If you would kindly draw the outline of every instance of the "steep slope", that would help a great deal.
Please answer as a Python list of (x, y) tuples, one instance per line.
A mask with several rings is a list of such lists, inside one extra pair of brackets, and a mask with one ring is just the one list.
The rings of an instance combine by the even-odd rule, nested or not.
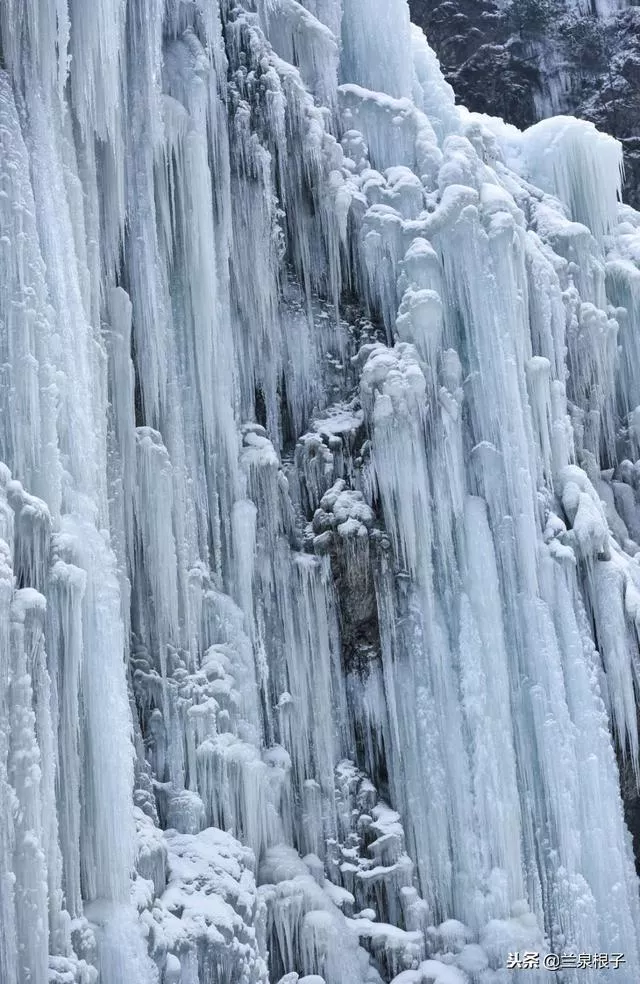
[[(565, 117), (520, 131), (459, 109), (422, 32), (411, 26), (406, 0), (244, 0), (240, 2), (7, 0), (0, 8), (0, 461), (0, 981), (20, 984), (501, 984), (511, 962), (514, 981), (549, 982), (563, 953), (568, 984), (640, 979), (640, 905), (631, 841), (624, 819), (614, 739), (638, 774), (637, 706), (640, 618), (640, 214), (619, 203), (621, 146), (588, 124)], [(612, 954), (599, 968), (579, 965), (578, 954)], [(540, 967), (520, 969), (523, 952), (538, 951)]]

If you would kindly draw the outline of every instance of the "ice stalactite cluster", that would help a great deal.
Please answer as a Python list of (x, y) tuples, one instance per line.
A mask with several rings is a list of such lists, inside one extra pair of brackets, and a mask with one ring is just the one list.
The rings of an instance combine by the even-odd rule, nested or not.
[[(0, 980), (12, 984), (494, 984), (507, 980), (634, 981), (640, 976), (640, 902), (620, 789), (619, 761), (638, 769), (637, 689), (640, 660), (640, 215), (619, 203), (620, 150), (615, 141), (567, 117), (525, 131), (458, 109), (423, 35), (410, 24), (406, 0), (95, 0), (6, 0), (0, 11), (0, 810)], [(506, 971), (509, 952), (625, 954), (622, 970)]]

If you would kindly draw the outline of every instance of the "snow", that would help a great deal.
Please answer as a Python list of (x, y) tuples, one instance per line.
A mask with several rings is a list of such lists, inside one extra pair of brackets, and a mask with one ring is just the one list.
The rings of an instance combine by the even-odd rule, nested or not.
[(458, 107), (423, 34), (410, 25), (407, 0), (241, 0), (236, 4), (146, 0), (8, 2), (0, 9), (0, 468), (0, 980), (15, 984), (501, 984), (510, 951), (624, 952), (629, 980), (640, 977), (640, 908), (630, 833), (625, 824), (616, 741), (626, 781), (640, 774), (637, 710), (640, 618), (640, 216), (620, 202), (620, 146), (590, 125), (564, 117), (519, 131)]
[(268, 980), (265, 956), (257, 931), (262, 917), (253, 874), (255, 863), (252, 853), (223, 831), (211, 827), (196, 835), (184, 835), (170, 830), (166, 831), (168, 879), (167, 888), (160, 897), (164, 912), (163, 931), (166, 945), (180, 965), (182, 973), (195, 962), (196, 979), (214, 981), (218, 975), (226, 975), (229, 980), (264, 982)]
[(455, 969), (435, 960), (428, 960), (422, 962), (416, 970), (405, 971), (393, 979), (393, 984), (466, 984), (466, 977)]

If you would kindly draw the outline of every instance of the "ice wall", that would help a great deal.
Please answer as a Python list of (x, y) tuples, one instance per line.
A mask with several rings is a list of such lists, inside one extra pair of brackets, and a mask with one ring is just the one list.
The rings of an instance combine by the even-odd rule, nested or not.
[(618, 766), (639, 774), (637, 713), (640, 613), (640, 215), (619, 203), (620, 147), (590, 126), (565, 117), (520, 132), (458, 109), (422, 34), (410, 26), (406, 0), (195, 0), (6, 0), (0, 9), (0, 776), (0, 981), (7, 984), (489, 984), (560, 979), (547, 969), (506, 971), (509, 952), (624, 954), (623, 968), (566, 969), (564, 982), (637, 980), (640, 975), (640, 909), (630, 833), (625, 824)]

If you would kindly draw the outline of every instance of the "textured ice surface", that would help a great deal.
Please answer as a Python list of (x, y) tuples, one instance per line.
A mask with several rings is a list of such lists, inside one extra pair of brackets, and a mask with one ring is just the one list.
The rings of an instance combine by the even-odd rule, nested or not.
[[(0, 981), (14, 984), (502, 984), (509, 951), (625, 953), (624, 970), (565, 971), (564, 983), (640, 978), (639, 889), (620, 791), (619, 764), (637, 778), (640, 587), (640, 215), (619, 203), (620, 148), (592, 127), (564, 117), (520, 132), (458, 108), (424, 36), (410, 25), (406, 0), (240, 0), (236, 2), (7, 0), (0, 9), (0, 705)], [(519, 975), (534, 983), (557, 977), (540, 969)]]

